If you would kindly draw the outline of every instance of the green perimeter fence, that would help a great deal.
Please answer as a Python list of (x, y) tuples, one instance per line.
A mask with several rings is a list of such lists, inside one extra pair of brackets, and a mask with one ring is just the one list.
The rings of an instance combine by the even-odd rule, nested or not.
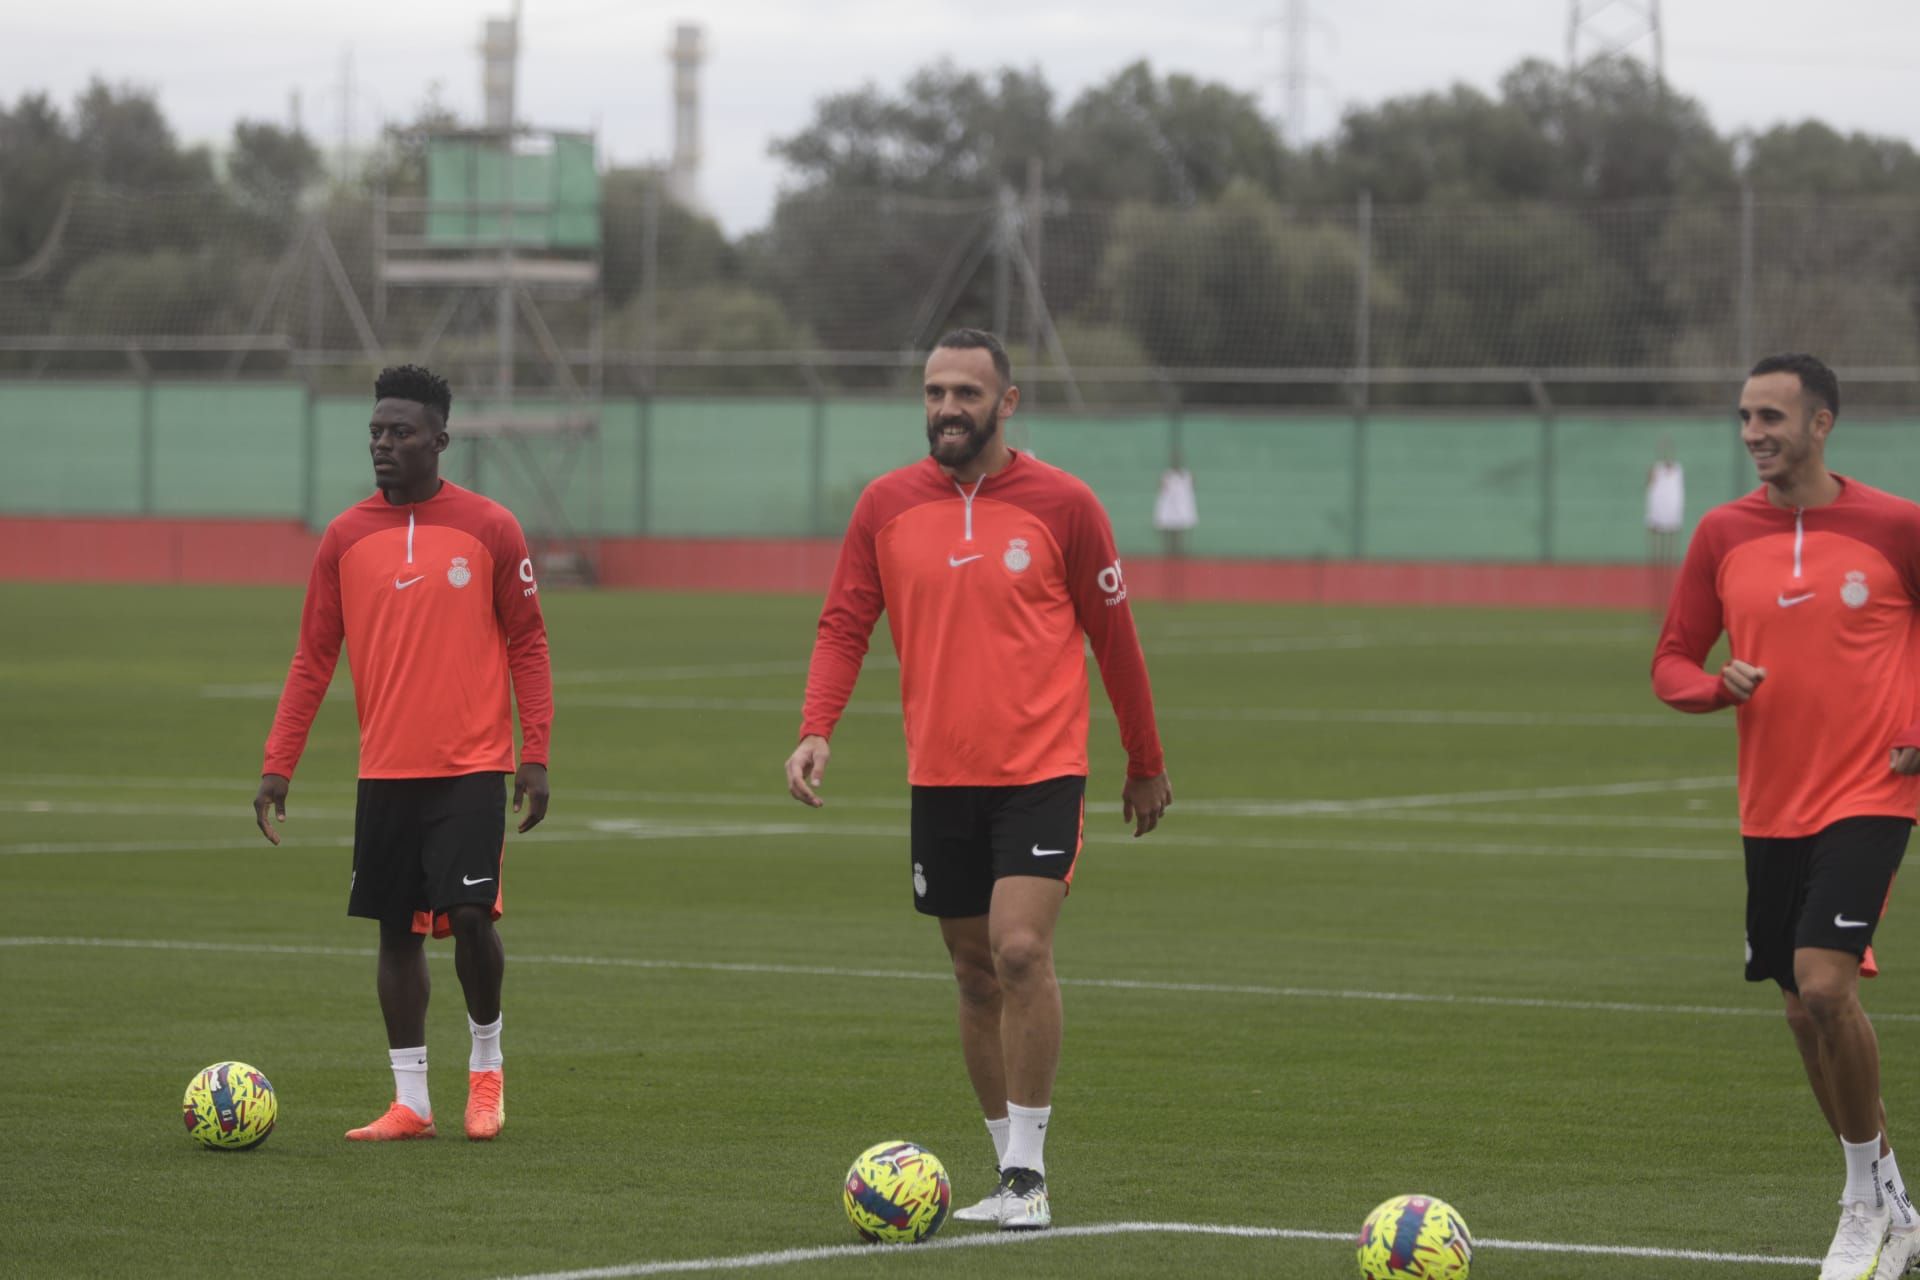
[[(1087, 480), (1109, 508), (1123, 552), (1154, 552), (1161, 543), (1150, 522), (1159, 476), (1177, 455), (1194, 475), (1201, 522), (1185, 543), (1189, 554), (1227, 557), (1566, 562), (1635, 561), (1645, 556), (1642, 518), (1646, 472), (1666, 441), (1686, 468), (1688, 520), (1753, 486), (1731, 417), (1643, 413), (1353, 413), (1207, 412), (1020, 414), (1009, 427), (1013, 442)], [(364, 398), (314, 395), (298, 382), (0, 382), (0, 514), (300, 518), (315, 528), (371, 491), (365, 434), (370, 405)], [(672, 537), (797, 537), (837, 535), (866, 481), (925, 453), (918, 405), (854, 400), (663, 398), (603, 402), (598, 438), (579, 450), (557, 496), (571, 532)], [(1906, 496), (1920, 495), (1920, 454), (1907, 445), (1914, 418), (1843, 417), (1828, 449), (1834, 468)], [(484, 412), (485, 404), (457, 404), (446, 474), (507, 502), (538, 535), (542, 504), (515, 442), (461, 440), (460, 414)], [(541, 470), (559, 473), (563, 446), (547, 441)]]

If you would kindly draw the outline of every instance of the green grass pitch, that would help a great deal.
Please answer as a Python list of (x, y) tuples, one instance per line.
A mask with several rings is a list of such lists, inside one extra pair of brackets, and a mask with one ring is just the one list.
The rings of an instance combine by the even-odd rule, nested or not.
[[(944, 1158), (963, 1204), (987, 1189), (991, 1154), (960, 1066), (937, 931), (911, 910), (897, 697), (884, 631), (839, 735), (820, 813), (785, 799), (780, 767), (792, 740), (816, 600), (558, 593), (546, 599), (558, 688), (553, 816), (506, 859), (508, 1128), (491, 1146), (458, 1138), (467, 1037), (446, 944), (436, 944), (430, 1046), (440, 1141), (369, 1148), (341, 1140), (391, 1096), (366, 923), (345, 918), (355, 731), (344, 666), (293, 788), (283, 848), (259, 840), (248, 805), (299, 607), (294, 591), (0, 586), (0, 1121), (0, 1274), (510, 1276), (850, 1245), (836, 1190), (853, 1154), (882, 1138), (915, 1139)], [(1804, 1083), (1773, 992), (1740, 981), (1742, 879), (1733, 819), (1731, 720), (1670, 714), (1646, 686), (1652, 623), (1631, 615), (1144, 605), (1139, 609), (1177, 798), (1161, 832), (1131, 841), (1117, 811), (1122, 766), (1112, 719), (1096, 690), (1088, 840), (1058, 940), (1068, 1026), (1048, 1168), (1062, 1227), (1148, 1221), (1348, 1233), (1388, 1195), (1425, 1190), (1454, 1202), (1481, 1239), (1805, 1257), (1824, 1251), (1843, 1168)], [(1331, 1239), (1143, 1233), (1028, 1238), (1000, 1248), (881, 1250), (785, 1263), (781, 1276), (1351, 1276), (1351, 1246)], [(1920, 951), (1899, 896), (1877, 947), (1888, 975), (1871, 985), (1896, 1143), (1920, 1129)], [(189, 1145), (176, 1108), (193, 1071), (226, 1057), (253, 1062), (277, 1085), (281, 1125), (257, 1153), (217, 1156)], [(1794, 1267), (1484, 1247), (1474, 1280), (1797, 1274)]]

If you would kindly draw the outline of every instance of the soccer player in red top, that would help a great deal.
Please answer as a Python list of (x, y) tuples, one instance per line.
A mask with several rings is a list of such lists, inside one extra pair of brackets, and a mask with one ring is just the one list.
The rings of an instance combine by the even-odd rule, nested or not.
[[(1920, 1229), (1886, 1137), (1876, 1035), (1859, 1001), (1859, 975), (1873, 972), (1869, 945), (1912, 830), (1920, 781), (1920, 507), (1827, 470), (1823, 450), (1839, 409), (1839, 381), (1811, 355), (1784, 355), (1761, 360), (1745, 383), (1738, 406), (1742, 437), (1763, 487), (1706, 515), (1691, 540), (1652, 665), (1657, 696), (1680, 710), (1699, 713), (1737, 707), (1739, 796), (1747, 878), (1747, 980), (1776, 982), (1815, 1097), (1844, 1149), (1847, 1173), (1839, 1225), (1821, 1273), (1823, 1280), (1898, 1276), (1920, 1251)], [(1731, 657), (1716, 674), (1702, 665), (1724, 630)]]
[[(452, 397), (446, 381), (411, 365), (383, 370), (376, 381), (369, 445), (377, 493), (332, 520), (321, 541), (307, 587), (299, 639), (272, 727), (254, 806), (260, 831), (278, 845), (272, 817), (284, 822), (289, 783), (346, 642), (360, 727), (359, 776), (349, 914), (379, 921), (377, 988), (388, 1036), (396, 1097), (386, 1114), (345, 1136), (374, 1141), (434, 1137), (424, 1040), (430, 981), (423, 938), (452, 936), (472, 1034), (466, 1131), (470, 1139), (492, 1139), (504, 1122), (500, 997), (505, 956), (498, 932), (507, 775), (515, 775), (513, 807), (524, 833), (540, 822), (548, 809), (547, 747), (553, 706), (548, 650), (531, 559), (520, 527), (506, 508), (438, 477)], [(523, 749), (515, 771), (510, 707), (519, 704)]]
[(900, 662), (911, 803), (910, 866), (916, 908), (938, 919), (957, 981), (960, 1036), (964, 1062), (994, 1141), (1000, 1178), (996, 1191), (955, 1218), (1029, 1231), (1051, 1225), (1043, 1149), (1061, 1040), (1061, 1005), (1052, 959), (1052, 935), (1082, 847), (1090, 702), (1083, 643), (1092, 644), (1129, 759), (1121, 810), (1140, 837), (1153, 829), (1173, 799), (1154, 722), (1151, 693), (1109, 520), (1085, 483), (1007, 445), (999, 428), (1020, 402), (1007, 356), (994, 335), (964, 328), (942, 338), (925, 365), (924, 394), (929, 458), (874, 480), (856, 503), (821, 617), (808, 678), (800, 742), (785, 764), (790, 794), (814, 808), (830, 754), (828, 741), (855, 685), (873, 626), (884, 610)]

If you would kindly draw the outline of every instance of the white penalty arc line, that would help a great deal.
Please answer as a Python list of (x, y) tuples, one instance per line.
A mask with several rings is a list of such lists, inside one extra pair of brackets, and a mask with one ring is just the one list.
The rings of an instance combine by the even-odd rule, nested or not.
[[(873, 1261), (917, 1257), (929, 1252), (988, 1247), (1033, 1247), (1050, 1240), (1157, 1234), (1354, 1244), (1353, 1232), (1197, 1223), (1130, 1221), (1054, 1228), (1043, 1232), (1019, 1233), (1003, 1232), (934, 1239), (921, 1245), (898, 1249), (861, 1245), (839, 1245), (769, 1251), (733, 1256), (661, 1261), (518, 1275), (501, 1280), (624, 1280), (634, 1277), (752, 1269), (827, 1260)], [(1480, 1239), (1475, 1249), (1709, 1263), (1806, 1267), (1820, 1265), (1821, 1259), (1638, 1246), (1592, 1245), (1574, 1243)]]
[[(1526, 1009), (1560, 1012), (1710, 1017), (1779, 1018), (1779, 1008), (1687, 1005), (1463, 994), (1404, 992), (1223, 983), (1180, 982), (1139, 979), (1061, 977), (1060, 986), (1084, 989), (1203, 995), (1233, 995), (1263, 998)], [(945, 983), (952, 980), (950, 972), (901, 970), (745, 962), (719, 962), (577, 955), (514, 955), (515, 964), (609, 969)], [(231, 943), (201, 940), (44, 936), (0, 936), (0, 948), (78, 948), (371, 959), (379, 954), (375, 948), (299, 944)], [(1881, 1022), (1920, 1023), (1920, 1013), (1874, 1011), (1870, 1017)]]

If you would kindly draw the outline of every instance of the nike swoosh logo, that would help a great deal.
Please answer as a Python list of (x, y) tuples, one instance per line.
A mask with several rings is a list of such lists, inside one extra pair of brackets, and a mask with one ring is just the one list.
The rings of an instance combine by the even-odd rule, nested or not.
[(1783, 594), (1777, 595), (1777, 605), (1782, 608), (1788, 608), (1806, 602), (1814, 597), (1815, 593), (1809, 592), (1797, 596), (1789, 597)]
[(1868, 926), (1869, 921), (1854, 921), (1846, 919), (1843, 913), (1834, 916), (1834, 926), (1841, 928), (1860, 928)]
[(1042, 849), (1036, 843), (1031, 850), (1032, 857), (1041, 857), (1060, 856), (1065, 853), (1065, 849)]
[(404, 589), (423, 580), (424, 575), (420, 575), (413, 578), (402, 581), (396, 577), (394, 585), (396, 589)]
[(949, 565), (956, 568), (969, 562), (983, 558), (983, 554), (975, 554), (967, 557), (956, 559), (949, 555)]
[(494, 877), (486, 877), (475, 879), (463, 876), (463, 884), (470, 887), (476, 885), (492, 881)]

